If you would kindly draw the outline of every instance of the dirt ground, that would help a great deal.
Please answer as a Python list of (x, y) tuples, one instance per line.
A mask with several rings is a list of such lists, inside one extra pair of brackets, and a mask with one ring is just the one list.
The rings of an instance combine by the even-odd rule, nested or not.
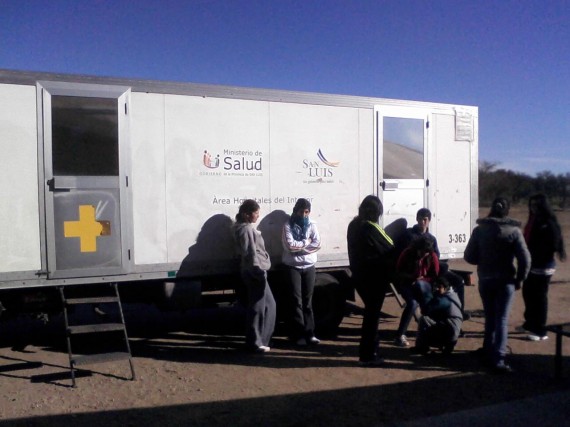
[[(176, 313), (163, 313), (149, 306), (127, 305), (125, 311), (137, 380), (130, 381), (129, 364), (125, 361), (91, 366), (92, 371), (78, 377), (76, 389), (71, 387), (62, 318), (55, 316), (47, 325), (28, 317), (0, 324), (0, 426), (57, 426), (72, 423), (76, 426), (99, 425), (116, 426), (166, 425), (217, 426), (252, 425), (267, 426), (396, 425), (446, 413), (479, 408), (570, 389), (570, 339), (564, 339), (564, 379), (554, 379), (555, 336), (543, 342), (531, 342), (514, 330), (523, 320), (522, 294), (517, 293), (509, 324), (510, 361), (516, 373), (500, 376), (489, 374), (478, 363), (472, 352), (482, 345), (483, 316), (476, 285), (466, 288), (466, 306), (473, 315), (464, 325), (465, 337), (461, 338), (453, 355), (409, 356), (409, 350), (391, 345), (401, 310), (395, 298), (388, 297), (382, 311), (386, 314), (381, 323), (382, 347), (388, 363), (384, 368), (362, 368), (357, 366), (357, 348), (361, 318), (360, 302), (347, 305), (347, 314), (336, 337), (323, 340), (320, 345), (306, 348), (293, 347), (283, 336), (276, 335), (271, 353), (261, 356), (242, 352), (241, 313), (233, 308)], [(549, 323), (570, 322), (570, 261), (559, 264), (550, 289)], [(570, 251), (570, 212), (558, 213)], [(454, 268), (473, 271), (473, 267), (459, 260), (451, 262)], [(514, 211), (514, 217), (525, 220), (525, 212)], [(25, 348), (12, 348), (16, 344), (22, 344), (25, 336)], [(413, 341), (414, 323), (409, 334)]]

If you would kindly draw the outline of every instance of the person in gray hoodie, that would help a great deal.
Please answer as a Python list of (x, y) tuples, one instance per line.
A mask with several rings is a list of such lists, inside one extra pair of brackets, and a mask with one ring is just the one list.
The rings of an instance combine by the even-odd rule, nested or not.
[(290, 334), (293, 341), (298, 345), (319, 344), (320, 340), (315, 337), (315, 324), (312, 303), (312, 299), (316, 277), (315, 265), (317, 261), (317, 252), (321, 247), (320, 236), (316, 224), (309, 219), (311, 204), (307, 199), (299, 198), (296, 202), (289, 220), (283, 225), (282, 238), (283, 251), (282, 260), (287, 269), (290, 285), (292, 304), (291, 329)]
[[(508, 319), (515, 291), (520, 289), (530, 270), (531, 258), (520, 227), (521, 223), (508, 217), (510, 206), (509, 202), (505, 198), (499, 197), (493, 201), (489, 215), (485, 218), (478, 219), (464, 253), (464, 258), (468, 263), (476, 265), (479, 283), (479, 293), (482, 300), (485, 316), (484, 338), (483, 347), (480, 352), (483, 362), (488, 365), (495, 373), (511, 372), (510, 366), (505, 362), (508, 334)], [(515, 258), (517, 262), (516, 269), (514, 263)]]
[(430, 347), (437, 347), (441, 349), (444, 354), (450, 354), (453, 350), (460, 335), (463, 319), (463, 315), (459, 298), (445, 277), (440, 276), (435, 281), (433, 285), (433, 294), (426, 304), (424, 310), (424, 314), (419, 321), (415, 347), (410, 350), (414, 354), (428, 354)]
[(260, 206), (255, 200), (247, 199), (240, 206), (234, 226), (234, 234), (238, 252), (241, 258), (240, 269), (241, 276), (244, 282), (247, 292), (246, 331), (246, 345), (249, 350), (258, 353), (265, 353), (270, 351), (269, 343), (275, 328), (276, 314), (276, 304), (267, 280), (267, 271), (271, 266), (270, 257), (266, 250), (262, 235), (254, 226), (259, 217)]

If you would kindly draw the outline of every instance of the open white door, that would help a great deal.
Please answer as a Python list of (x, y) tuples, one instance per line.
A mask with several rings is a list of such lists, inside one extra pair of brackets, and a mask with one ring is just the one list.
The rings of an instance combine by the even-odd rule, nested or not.
[(417, 210), (425, 206), (427, 202), (428, 168), (427, 162), (429, 121), (430, 111), (411, 107), (375, 107), (377, 144), (378, 192), (384, 206), (383, 226), (386, 226), (398, 219), (405, 218), (409, 227), (414, 224)]

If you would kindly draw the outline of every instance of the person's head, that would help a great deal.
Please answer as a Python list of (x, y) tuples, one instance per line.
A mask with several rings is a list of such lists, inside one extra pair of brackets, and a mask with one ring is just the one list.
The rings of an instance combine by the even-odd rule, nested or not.
[(293, 209), (293, 214), (300, 217), (309, 217), (311, 210), (311, 204), (309, 200), (303, 198), (299, 198), (296, 202)]
[(361, 220), (366, 220), (376, 222), (378, 222), (379, 218), (383, 215), (383, 206), (380, 200), (377, 196), (371, 195), (367, 195), (362, 201), (359, 207), (358, 216)]
[(416, 216), (416, 220), (418, 225), (422, 231), (424, 233), (428, 231), (430, 222), (431, 222), (432, 215), (430, 210), (426, 208), (422, 208), (420, 209), (419, 209)]
[(442, 295), (449, 291), (450, 285), (446, 278), (445, 278), (441, 276), (437, 278), (436, 279), (433, 284), (433, 291)]
[(245, 199), (239, 208), (238, 214), (236, 216), (236, 221), (242, 223), (254, 223), (258, 221), (259, 215), (260, 207), (258, 203), (254, 200), (250, 199)]
[(428, 253), (434, 252), (433, 242), (425, 236), (421, 236), (413, 240), (410, 246), (411, 250), (414, 251), (418, 258), (422, 257)]
[(537, 216), (546, 217), (553, 217), (554, 213), (551, 208), (547, 198), (543, 193), (539, 193), (532, 195), (529, 199), (528, 205), (529, 209), (529, 213), (533, 214)]
[(508, 216), (510, 208), (510, 203), (506, 198), (502, 197), (498, 197), (493, 200), (490, 212), (488, 216), (498, 218), (504, 218)]

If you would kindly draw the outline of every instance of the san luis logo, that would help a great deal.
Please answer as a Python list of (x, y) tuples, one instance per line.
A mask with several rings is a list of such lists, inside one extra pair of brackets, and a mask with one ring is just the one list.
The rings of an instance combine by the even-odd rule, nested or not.
[(316, 181), (309, 181), (312, 182), (324, 182), (323, 179), (332, 178), (334, 174), (334, 169), (340, 165), (340, 161), (332, 161), (327, 159), (320, 148), (316, 153), (319, 160), (303, 159), (303, 167), (307, 172), (309, 179), (316, 179)]
[(338, 161), (328, 161), (323, 154), (320, 148), (317, 153), (317, 155), (322, 162), (331, 167), (336, 167), (341, 163)]

